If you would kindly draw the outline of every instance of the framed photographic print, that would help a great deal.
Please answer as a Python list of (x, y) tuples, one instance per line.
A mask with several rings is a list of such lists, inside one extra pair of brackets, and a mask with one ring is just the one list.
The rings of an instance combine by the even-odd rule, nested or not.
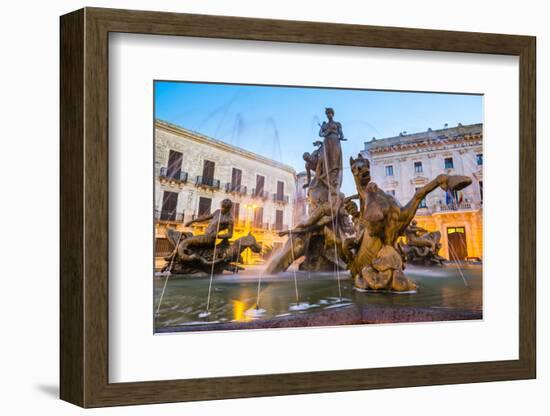
[(61, 16), (61, 398), (84, 407), (153, 403), (535, 378), (535, 37), (88, 8)]

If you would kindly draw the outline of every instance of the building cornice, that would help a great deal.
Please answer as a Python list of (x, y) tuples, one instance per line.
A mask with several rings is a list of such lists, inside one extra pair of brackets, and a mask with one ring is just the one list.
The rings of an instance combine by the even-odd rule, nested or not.
[(482, 124), (472, 124), (474, 125), (461, 126), (433, 131), (429, 130), (425, 132), (416, 133), (408, 135), (404, 134), (399, 136), (365, 142), (365, 150), (369, 155), (374, 156), (382, 155), (392, 153), (410, 151), (420, 152), (431, 151), (445, 150), (452, 146), (474, 146), (482, 143), (483, 136), (482, 129)]
[(255, 161), (286, 171), (296, 177), (296, 172), (294, 168), (290, 166), (246, 150), (236, 146), (231, 145), (219, 140), (210, 137), (194, 131), (189, 130), (177, 125), (158, 119), (155, 122), (155, 129), (160, 129), (186, 139), (199, 143), (214, 147), (223, 151), (229, 152), (246, 158)]

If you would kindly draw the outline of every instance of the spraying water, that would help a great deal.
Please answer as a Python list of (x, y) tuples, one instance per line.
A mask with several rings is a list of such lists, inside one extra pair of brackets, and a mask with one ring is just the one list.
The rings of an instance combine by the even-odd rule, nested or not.
[(202, 131), (203, 126), (207, 124), (210, 120), (216, 116), (221, 112), (222, 114), (221, 120), (220, 120), (214, 133), (214, 136), (216, 136), (226, 116), (229, 109), (237, 99), (242, 91), (237, 91), (229, 100), (208, 114), (205, 119), (203, 119), (195, 129), (197, 131)]
[[(297, 282), (296, 268), (294, 266), (293, 268), (293, 272), (295, 288), (296, 302), (297, 306), (298, 305), (300, 304), (299, 297)], [(289, 236), (291, 248), (292, 263), (293, 265), (295, 261), (295, 257), (293, 244), (292, 231), (291, 227), (289, 227)]]
[(337, 248), (336, 243), (337, 232), (336, 228), (336, 224), (334, 216), (334, 212), (332, 200), (332, 193), (329, 174), (327, 160), (326, 147), (323, 145), (324, 158), (326, 181), (329, 193), (329, 196), (328, 196), (331, 214), (331, 219), (332, 227), (334, 235), (334, 251), (336, 272), (337, 278), (339, 296), (340, 300), (342, 298), (340, 277)]
[(259, 274), (258, 278), (257, 293), (256, 305), (251, 308), (245, 312), (245, 316), (254, 319), (262, 317), (266, 312), (266, 310), (261, 308), (260, 307), (260, 298), (261, 286), (262, 274), (262, 270), (261, 268)]
[(231, 143), (237, 146), (239, 145), (239, 139), (244, 129), (244, 122), (241, 113), (238, 113), (235, 117), (235, 119), (233, 127), (231, 134)]
[(262, 269), (260, 269), (258, 277), (257, 294), (256, 304), (256, 308), (259, 308), (260, 300), (261, 281), (262, 279)]
[[(448, 244), (449, 250), (451, 256), (450, 256), (454, 262), (464, 283), (466, 287), (469, 287), (468, 283), (464, 275), (461, 267), (459, 263), (458, 262), (458, 258), (457, 254), (452, 246), (453, 245)], [(455, 197), (455, 195), (451, 194), (451, 198), (452, 202), (456, 205), (458, 205), (458, 201)]]
[(449, 246), (449, 251), (451, 252), (451, 256), (450, 256), (454, 262), (464, 283), (466, 287), (469, 287), (468, 283), (464, 275), (461, 267), (457, 259), (457, 255), (454, 249), (450, 244)]
[[(206, 310), (204, 314), (201, 315), (204, 316), (208, 316), (209, 314), (209, 308), (211, 295), (211, 291), (214, 271), (215, 267), (216, 253), (217, 244), (216, 246), (216, 240), (214, 241), (213, 256), (211, 270), (209, 283), (207, 301)], [(218, 218), (215, 237), (217, 238), (219, 232), (219, 228), (221, 219), (221, 211), (219, 211), (218, 214)]]
[(238, 271), (238, 265), (240, 253), (241, 245), (241, 239), (239, 239), (238, 242), (237, 258), (235, 262), (235, 266), (234, 273), (237, 273)]
[(280, 161), (282, 160), (282, 154), (280, 144), (279, 136), (279, 132), (276, 124), (273, 118), (271, 117), (270, 117), (266, 120), (267, 126), (271, 127), (273, 134), (273, 140), (272, 142), (273, 146), (272, 151), (272, 159)]
[[(164, 284), (159, 301), (156, 312), (157, 316), (158, 315), (162, 302), (166, 289), (169, 278), (171, 276), (173, 267), (174, 261), (176, 257), (176, 253), (173, 253), (172, 257), (171, 257), (169, 265), (167, 269), (164, 273), (166, 277)], [(178, 247), (180, 242), (183, 235), (183, 233), (181, 233), (178, 238), (175, 248), (176, 251)]]
[(164, 284), (159, 301), (159, 302), (157, 306), (156, 313), (158, 316), (162, 302), (167, 285), (168, 280), (172, 272), (168, 271), (167, 270), (166, 277)]
[(316, 132), (317, 126), (321, 124), (321, 121), (319, 117), (315, 114), (314, 114), (312, 118), (312, 122), (314, 127), (312, 128), (314, 132), (315, 130)]

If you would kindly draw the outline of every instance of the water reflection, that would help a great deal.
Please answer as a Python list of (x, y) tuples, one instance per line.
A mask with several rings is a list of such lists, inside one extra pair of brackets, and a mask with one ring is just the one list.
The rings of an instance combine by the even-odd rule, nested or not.
[(242, 301), (238, 300), (232, 300), (233, 310), (233, 321), (240, 322), (246, 322), (251, 320), (252, 318), (251, 314), (246, 312), (249, 310), (256, 307), (256, 305), (251, 306)]

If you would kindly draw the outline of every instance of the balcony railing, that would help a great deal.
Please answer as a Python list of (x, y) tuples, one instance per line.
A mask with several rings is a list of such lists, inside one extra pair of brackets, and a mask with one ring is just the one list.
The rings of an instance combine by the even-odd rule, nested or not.
[(268, 192), (267, 192), (263, 190), (257, 190), (254, 188), (253, 187), (251, 194), (252, 198), (256, 198), (264, 200), (267, 200), (269, 196)]
[(247, 222), (243, 219), (234, 219), (234, 227), (237, 228), (245, 228), (247, 224)]
[(288, 230), (288, 225), (284, 224), (273, 223), (275, 224), (271, 224), (271, 230), (274, 231), (279, 231)]
[(474, 209), (476, 208), (475, 204), (474, 204), (470, 202), (462, 202), (460, 203), (442, 204), (438, 204), (434, 206), (434, 212), (441, 212), (454, 211), (469, 210)]
[(247, 187), (242, 185), (237, 185), (230, 183), (226, 183), (225, 186), (225, 192), (230, 193), (238, 195), (243, 196), (247, 194)]
[(287, 195), (280, 195), (276, 193), (274, 193), (273, 196), (273, 201), (278, 203), (282, 203), (285, 204), (289, 202), (289, 196)]
[(164, 223), (184, 223), (185, 217), (184, 213), (176, 213), (171, 211), (167, 211), (155, 210), (154, 215), (154, 217), (157, 222)]
[(197, 176), (196, 178), (195, 185), (201, 187), (203, 187), (211, 189), (220, 189), (220, 180), (202, 176)]
[[(195, 220), (201, 217), (208, 215), (210, 215), (210, 212), (205, 212), (205, 213), (198, 215), (200, 214), (192, 214), (191, 219), (194, 220)], [(195, 224), (199, 224), (201, 223), (197, 223)]]
[(250, 225), (251, 227), (251, 228), (259, 230), (269, 230), (269, 223), (260, 222), (256, 222), (252, 221)]
[(186, 183), (188, 180), (188, 173), (180, 170), (180, 171), (168, 173), (168, 171), (166, 167), (161, 167), (159, 176), (161, 179), (174, 181), (182, 183)]

